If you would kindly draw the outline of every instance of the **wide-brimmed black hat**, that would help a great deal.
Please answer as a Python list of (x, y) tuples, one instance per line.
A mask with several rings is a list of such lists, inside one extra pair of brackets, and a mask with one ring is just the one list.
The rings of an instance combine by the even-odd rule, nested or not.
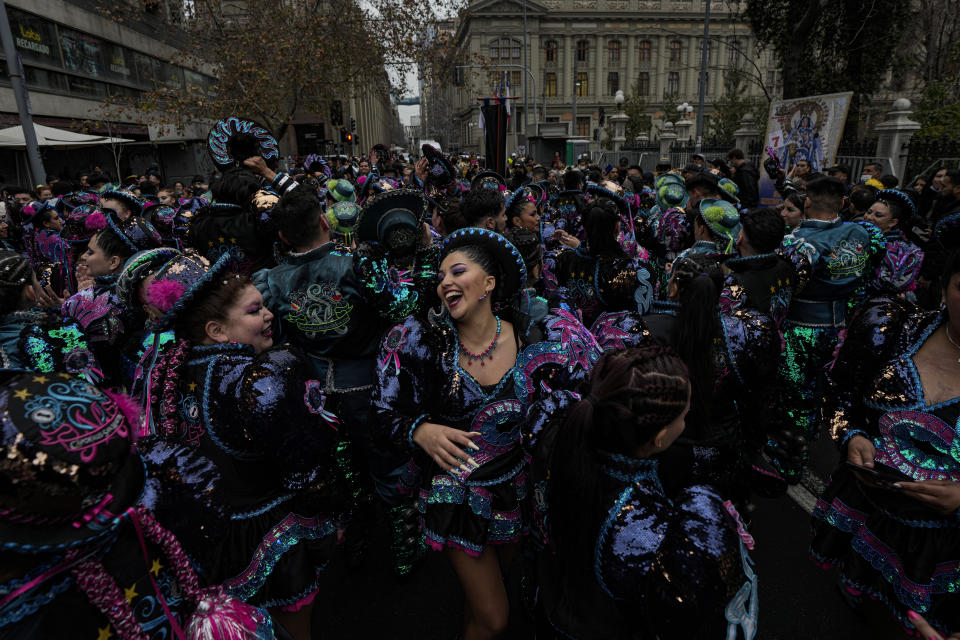
[(241, 166), (245, 159), (259, 155), (269, 162), (277, 160), (279, 156), (277, 141), (266, 128), (251, 120), (247, 120), (236, 117), (230, 117), (218, 121), (211, 130), (208, 136), (208, 151), (213, 162), (222, 170), (230, 167)]
[(430, 164), (427, 173), (427, 184), (439, 187), (443, 187), (455, 180), (457, 174), (453, 165), (439, 149), (429, 144), (423, 144), (421, 149), (424, 156)]
[(603, 197), (612, 200), (616, 205), (621, 215), (630, 215), (629, 203), (624, 198), (613, 191), (601, 185), (591, 183), (586, 186), (586, 192), (596, 198)]
[(92, 191), (79, 191), (60, 196), (57, 201), (55, 207), (57, 211), (62, 217), (79, 206), (86, 205), (99, 206), (99, 194)]
[(116, 212), (108, 210), (106, 216), (107, 224), (110, 229), (116, 233), (133, 253), (162, 246), (163, 242), (161, 235), (151, 223), (138, 216), (132, 216), (125, 220), (121, 220)]
[(214, 263), (196, 253), (186, 252), (175, 256), (159, 268), (147, 291), (147, 300), (165, 314), (154, 325), (154, 331), (158, 333), (171, 327), (179, 313), (183, 311), (199, 293), (215, 282), (217, 278), (230, 271), (231, 259), (230, 254), (224, 254)]
[(97, 205), (84, 204), (76, 207), (64, 214), (63, 225), (60, 232), (60, 238), (72, 244), (86, 244), (94, 235), (107, 226), (107, 218)]
[(164, 265), (172, 259), (180, 254), (179, 250), (169, 247), (160, 247), (139, 252), (130, 257), (126, 262), (121, 270), (114, 289), (117, 299), (123, 307), (129, 307), (140, 304), (138, 297), (138, 290), (143, 281), (152, 274), (156, 273)]
[(102, 391), (82, 378), (65, 373), (47, 374), (17, 370), (0, 371), (0, 444), (3, 448), (4, 465), (0, 465), (0, 549), (23, 553), (44, 553), (74, 547), (108, 535), (139, 500), (145, 481), (145, 467), (132, 445), (138, 421), (134, 402), (123, 396)]
[(135, 196), (131, 193), (125, 191), (113, 190), (105, 191), (100, 194), (100, 203), (107, 199), (114, 199), (119, 200), (126, 204), (132, 215), (139, 216), (143, 210), (143, 201)]
[(397, 189), (373, 195), (366, 202), (361, 211), (356, 227), (358, 240), (369, 242), (386, 242), (388, 235), (395, 236), (398, 230), (405, 231), (390, 241), (391, 248), (400, 248), (404, 246), (415, 245), (419, 242), (421, 234), (421, 219), (426, 206), (426, 201), (421, 191), (414, 189)]
[(500, 299), (507, 299), (516, 294), (522, 287), (526, 280), (526, 269), (523, 257), (517, 248), (502, 235), (496, 232), (484, 228), (468, 227), (455, 231), (443, 240), (439, 258), (441, 262), (449, 254), (464, 246), (479, 246), (486, 250), (499, 262), (503, 274), (504, 282), (498, 284), (500, 288)]
[(478, 173), (471, 182), (471, 189), (484, 188), (499, 191), (506, 189), (505, 180), (501, 175), (491, 170), (485, 170)]

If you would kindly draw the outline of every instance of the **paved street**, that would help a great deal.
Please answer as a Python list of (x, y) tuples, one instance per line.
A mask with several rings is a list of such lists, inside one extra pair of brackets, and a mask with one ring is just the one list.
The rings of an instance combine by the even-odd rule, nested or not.
[[(462, 593), (454, 574), (440, 554), (431, 553), (425, 566), (405, 582), (397, 582), (389, 572), (385, 538), (374, 543), (366, 565), (361, 572), (348, 573), (342, 564), (331, 568), (329, 595), (316, 609), (314, 623), (317, 638), (369, 638), (433, 640), (452, 640), (459, 631)], [(867, 637), (867, 626), (842, 601), (831, 577), (808, 561), (809, 514), (791, 496), (775, 500), (757, 500), (757, 509), (752, 515), (751, 531), (758, 542), (753, 555), (760, 578), (760, 640), (816, 639), (833, 640)], [(838, 457), (829, 441), (820, 441), (813, 446), (813, 477), (804, 480), (808, 486), (825, 479)], [(518, 604), (514, 606), (510, 638), (524, 639), (533, 638), (532, 623)], [(811, 505), (812, 494), (798, 489), (791, 492), (804, 504)]]

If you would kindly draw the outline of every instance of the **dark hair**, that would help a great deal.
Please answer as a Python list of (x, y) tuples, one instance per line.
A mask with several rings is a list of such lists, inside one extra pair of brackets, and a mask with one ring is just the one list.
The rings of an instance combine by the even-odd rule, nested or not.
[(448, 235), (454, 231), (467, 226), (461, 210), (461, 202), (459, 198), (451, 197), (445, 197), (438, 202), (436, 210), (438, 215), (442, 221), (444, 234)]
[(891, 174), (884, 174), (879, 178), (880, 182), (884, 185), (884, 188), (891, 189), (896, 188), (899, 184), (899, 179), (895, 176)]
[(74, 192), (75, 186), (71, 181), (65, 180), (59, 180), (50, 186), (51, 192), (54, 197), (58, 197)]
[(587, 181), (594, 183), (599, 183), (603, 180), (603, 176), (601, 170), (597, 167), (589, 169)]
[(18, 193), (25, 193), (31, 195), (31, 199), (35, 195), (31, 189), (18, 185), (12, 185), (7, 187), (6, 188), (6, 192), (12, 196)]
[(692, 190), (697, 189), (705, 196), (718, 198), (721, 197), (721, 188), (716, 177), (707, 172), (700, 172), (695, 174), (685, 181), (685, 187), (688, 192), (692, 192)]
[(948, 169), (943, 177), (946, 177), (950, 179), (951, 185), (955, 187), (960, 185), (960, 169)]
[(846, 190), (844, 183), (836, 178), (825, 176), (808, 181), (806, 185), (806, 194), (810, 199), (815, 209), (826, 210), (831, 210), (839, 213), (842, 204), (842, 200)]
[(33, 224), (35, 229), (41, 229), (48, 222), (57, 217), (57, 211), (48, 207), (43, 209), (35, 215)]
[(149, 180), (144, 180), (139, 183), (138, 188), (140, 191), (141, 195), (156, 195), (158, 192), (157, 186)]
[(878, 171), (878, 172), (882, 172), (883, 166), (881, 163), (877, 162), (869, 162), (865, 164), (864, 168), (871, 167), (872, 167)]
[(501, 290), (501, 285), (504, 280), (503, 270), (500, 264), (488, 250), (479, 244), (462, 245), (449, 253), (461, 252), (470, 260), (478, 265), (486, 274), (495, 277), (495, 283), (494, 288), (490, 295), (491, 303), (502, 302)]
[(251, 196), (261, 188), (258, 178), (248, 170), (241, 168), (232, 168), (223, 173), (220, 177), (211, 187), (212, 194), (215, 201), (245, 206), (249, 203)]
[(211, 286), (202, 291), (177, 315), (174, 326), (175, 335), (179, 339), (185, 339), (195, 345), (201, 344), (206, 338), (206, 323), (212, 321), (225, 321), (228, 313), (240, 291), (252, 283), (249, 277), (237, 274), (228, 273), (224, 279), (220, 278), (216, 280), (216, 286)]
[(107, 258), (118, 257), (124, 262), (137, 251), (129, 247), (124, 238), (110, 227), (105, 227), (96, 234), (97, 241), (97, 245), (103, 252)]
[(503, 196), (497, 190), (482, 188), (476, 188), (467, 192), (463, 199), (460, 210), (468, 226), (478, 226), (485, 218), (497, 216), (504, 203)]
[(852, 205), (861, 213), (865, 212), (876, 200), (876, 194), (878, 190), (874, 187), (869, 185), (859, 185), (852, 188), (848, 197)]
[(727, 158), (731, 160), (736, 159), (745, 159), (744, 153), (741, 149), (737, 148), (731, 148), (727, 154)]
[(680, 307), (671, 336), (671, 345), (687, 366), (691, 373), (692, 398), (691, 403), (691, 415), (697, 418), (691, 422), (699, 427), (707, 420), (710, 412), (714, 373), (714, 339), (718, 334), (720, 326), (718, 299), (723, 286), (723, 274), (716, 260), (703, 253), (692, 253), (678, 259), (673, 266), (670, 278), (677, 284)]
[(616, 225), (621, 220), (615, 203), (608, 198), (599, 198), (595, 201), (591, 202), (591, 206), (586, 217), (585, 227), (588, 243), (588, 248), (591, 255), (597, 257), (627, 257), (617, 239)]
[(740, 215), (740, 221), (743, 232), (752, 247), (762, 253), (768, 253), (774, 251), (782, 242), (785, 230), (785, 222), (778, 210), (767, 208), (754, 208)]
[(546, 179), (548, 175), (547, 170), (545, 167), (539, 165), (534, 167), (531, 171), (531, 176), (534, 181), (540, 181)]
[(784, 200), (786, 200), (790, 202), (800, 210), (802, 214), (805, 206), (805, 193), (801, 193), (795, 190), (789, 190)]
[(282, 233), (286, 241), (296, 248), (302, 248), (321, 238), (321, 218), (324, 214), (324, 207), (314, 191), (307, 187), (301, 185), (283, 195), (276, 205), (272, 213), (271, 218), (278, 231)]
[(577, 170), (569, 170), (563, 174), (563, 184), (565, 190), (572, 190), (581, 189), (583, 182), (583, 176), (581, 172)]
[(92, 187), (98, 187), (111, 181), (105, 174), (101, 173), (96, 173), (88, 176), (88, 184)]
[(715, 158), (709, 161), (709, 165), (719, 170), (723, 177), (730, 178), (731, 176), (730, 168), (726, 161), (721, 158)]
[(591, 577), (598, 526), (610, 505), (604, 503), (602, 477), (598, 452), (634, 457), (638, 449), (652, 440), (658, 432), (682, 415), (691, 392), (687, 367), (675, 353), (664, 347), (653, 346), (606, 352), (594, 367), (584, 398), (569, 411), (559, 429), (550, 461), (549, 492), (551, 531), (565, 578)]
[(514, 227), (513, 218), (520, 216), (524, 208), (528, 204), (533, 204), (535, 207), (535, 203), (524, 194), (520, 194), (514, 196), (509, 206), (506, 211), (508, 227)]

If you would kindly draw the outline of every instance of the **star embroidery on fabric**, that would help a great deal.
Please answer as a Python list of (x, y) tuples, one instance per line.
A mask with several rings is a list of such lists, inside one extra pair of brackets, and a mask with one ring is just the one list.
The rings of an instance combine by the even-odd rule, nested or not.
[(193, 392), (193, 390), (194, 392), (196, 388), (198, 383), (192, 382), (188, 385), (189, 391)]
[(222, 244), (224, 242), (225, 238), (223, 236), (219, 236), (221, 237), (218, 237), (218, 241)]
[(236, 244), (237, 241), (235, 237), (231, 237), (230, 240), (231, 244)]
[(18, 399), (24, 401), (31, 395), (29, 391), (25, 389), (22, 389), (14, 392), (14, 396)]
[(103, 628), (98, 628), (98, 633), (97, 640), (107, 640), (114, 636), (111, 630), (111, 626), (109, 624)]
[(155, 559), (152, 564), (151, 568), (149, 572), (153, 574), (157, 577), (159, 577), (159, 572), (162, 566), (159, 560)]
[(61, 373), (56, 374), (61, 378), (67, 380), (71, 379), (73, 377), (69, 374), (61, 372)]
[(136, 583), (130, 587), (124, 590), (124, 595), (128, 603), (132, 603), (132, 600), (139, 595), (136, 591)]
[(43, 375), (38, 375), (40, 376), (34, 376), (33, 378), (33, 382), (40, 384), (46, 384), (49, 380), (47, 376)]

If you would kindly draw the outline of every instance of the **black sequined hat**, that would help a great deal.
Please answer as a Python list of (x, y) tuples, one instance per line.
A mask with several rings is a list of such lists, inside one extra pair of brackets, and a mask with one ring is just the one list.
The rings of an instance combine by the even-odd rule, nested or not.
[(207, 287), (212, 285), (216, 279), (230, 270), (231, 258), (229, 254), (224, 254), (213, 264), (204, 257), (192, 252), (185, 252), (173, 257), (158, 269), (154, 280), (147, 289), (148, 301), (165, 313), (154, 325), (154, 331), (158, 333), (171, 327), (179, 313), (183, 311), (198, 294)]
[(74, 547), (108, 535), (140, 498), (145, 480), (145, 468), (132, 443), (138, 420), (136, 404), (127, 397), (102, 391), (82, 378), (65, 373), (53, 374), (7, 370), (0, 372), (0, 444), (4, 463), (0, 467), (0, 549), (24, 553), (42, 553)]
[(585, 191), (594, 198), (606, 197), (615, 203), (620, 214), (626, 216), (630, 215), (629, 203), (620, 195), (610, 189), (600, 185), (592, 183), (588, 184)]
[(458, 249), (465, 246), (477, 245), (485, 249), (500, 263), (505, 281), (500, 283), (501, 299), (508, 299), (518, 292), (526, 282), (526, 269), (523, 257), (517, 248), (502, 235), (498, 233), (487, 229), (475, 227), (467, 227), (455, 231), (443, 240), (439, 259), (440, 263), (448, 255)]
[(121, 306), (128, 308), (139, 305), (138, 290), (143, 281), (152, 274), (157, 273), (162, 266), (181, 253), (177, 249), (168, 247), (160, 247), (139, 252), (130, 257), (124, 265), (117, 279), (114, 291)]
[(485, 188), (497, 191), (502, 191), (506, 189), (504, 178), (494, 171), (490, 170), (485, 170), (478, 173), (471, 182), (471, 189)]
[(58, 213), (63, 216), (72, 211), (79, 206), (84, 205), (91, 205), (95, 207), (99, 205), (99, 194), (92, 191), (80, 191), (63, 195), (58, 198), (55, 207)]
[(154, 226), (139, 216), (132, 216), (125, 220), (121, 220), (116, 212), (109, 210), (106, 216), (108, 227), (117, 234), (134, 253), (145, 250), (162, 246), (162, 238)]
[(32, 282), (33, 271), (29, 260), (20, 254), (10, 250), (4, 250), (0, 249), (0, 288), (8, 288), (15, 287), (21, 289)]
[[(363, 206), (356, 227), (358, 241), (377, 242), (384, 242), (389, 234), (402, 229), (410, 232), (401, 234), (406, 239), (400, 243), (404, 246), (419, 243), (421, 232), (420, 220), (426, 207), (426, 201), (421, 191), (414, 189), (398, 189), (380, 193), (370, 197)], [(391, 241), (391, 245), (396, 245), (396, 241)], [(390, 248), (401, 248), (399, 245)]]
[(960, 212), (945, 216), (934, 226), (934, 234), (941, 244), (946, 248), (951, 250), (960, 248)]
[(455, 168), (439, 149), (429, 144), (422, 144), (422, 150), (423, 156), (427, 159), (430, 165), (428, 169), (426, 181), (428, 185), (433, 185), (439, 187), (443, 187), (455, 180), (457, 174)]
[[(121, 200), (127, 206), (133, 216), (138, 216), (142, 213), (143, 207), (143, 201), (132, 194), (125, 191), (109, 190), (111, 191), (105, 191), (100, 194), (100, 202), (109, 199)], [(106, 211), (109, 208), (103, 207)]]
[(876, 193), (875, 197), (877, 201), (895, 202), (908, 212), (911, 217), (916, 216), (916, 206), (912, 198), (905, 192), (895, 189), (882, 189)]
[(81, 204), (64, 214), (64, 219), (60, 234), (60, 238), (72, 244), (85, 244), (97, 233), (107, 225), (107, 220), (97, 205)]
[(221, 170), (242, 164), (243, 160), (259, 155), (270, 164), (275, 163), (279, 156), (277, 141), (267, 129), (251, 120), (245, 120), (234, 116), (217, 121), (208, 135), (208, 149), (211, 159)]

